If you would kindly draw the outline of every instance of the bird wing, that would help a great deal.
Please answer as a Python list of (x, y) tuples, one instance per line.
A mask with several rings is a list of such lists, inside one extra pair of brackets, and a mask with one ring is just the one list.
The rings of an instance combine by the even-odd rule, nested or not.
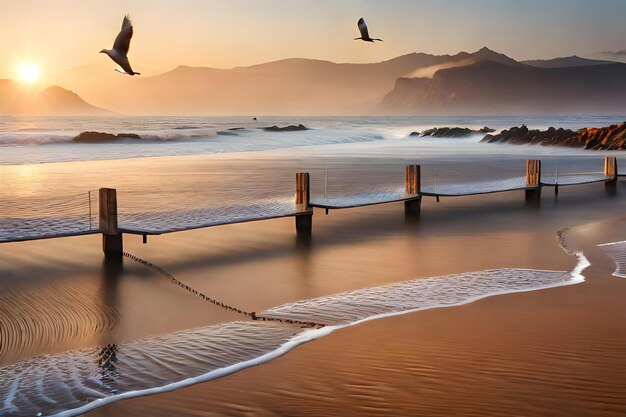
[(128, 53), (131, 39), (133, 35), (133, 30), (132, 23), (129, 16), (127, 14), (123, 20), (121, 29), (114, 42), (113, 48), (121, 54), (125, 56)]
[(120, 59), (116, 61), (125, 72), (130, 75), (134, 75), (135, 73), (132, 68), (127, 57), (125, 56)]
[(357, 24), (362, 38), (369, 38), (369, 35), (367, 26), (363, 18), (360, 18)]

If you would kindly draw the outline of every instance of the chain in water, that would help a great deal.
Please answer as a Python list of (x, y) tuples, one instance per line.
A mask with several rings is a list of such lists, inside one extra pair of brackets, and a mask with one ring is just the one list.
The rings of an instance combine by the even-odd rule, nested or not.
[(123, 255), (145, 266), (154, 270), (174, 284), (184, 289), (193, 295), (211, 303), (226, 310), (235, 312), (247, 316), (253, 320), (281, 322), (280, 323), (297, 325), (309, 327), (324, 327), (325, 324), (307, 321), (294, 320), (290, 319), (269, 317), (258, 315), (254, 312), (249, 312), (221, 302), (202, 293), (175, 278), (175, 277), (166, 271), (150, 262), (131, 254), (127, 252), (123, 252)]
[(570, 249), (567, 245), (565, 234), (570, 229), (567, 227), (562, 229), (561, 229), (556, 232), (557, 240), (560, 246), (567, 254), (571, 255), (576, 256), (576, 253)]

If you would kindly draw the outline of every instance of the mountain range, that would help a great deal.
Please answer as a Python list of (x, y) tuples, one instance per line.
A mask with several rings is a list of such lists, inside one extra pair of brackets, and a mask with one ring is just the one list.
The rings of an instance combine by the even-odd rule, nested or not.
[(130, 77), (114, 72), (112, 68), (94, 67), (73, 68), (50, 78), (50, 82), (76, 92), (83, 98), (96, 106), (127, 114), (240, 115), (350, 115), (375, 114), (529, 114), (626, 113), (626, 64), (609, 61), (592, 60), (575, 56), (544, 60), (518, 61), (486, 47), (472, 53), (462, 52), (455, 55), (433, 55), (422, 53), (412, 53), (381, 62), (368, 64), (335, 63), (321, 60), (294, 58), (232, 69), (180, 66), (166, 73), (148, 77)]
[(97, 115), (111, 113), (91, 105), (85, 101), (76, 94), (72, 92), (57, 86), (53, 86), (42, 90), (35, 89), (21, 85), (11, 80), (0, 80), (0, 114), (18, 115), (29, 114), (54, 115)]
[(486, 59), (478, 60), (472, 64), (452, 67), (439, 70), (430, 77), (402, 77), (397, 80), (393, 90), (385, 96), (379, 107), (382, 112), (414, 114), (454, 114), (473, 115), (488, 114), (492, 115), (505, 114), (622, 114), (626, 113), (626, 64), (607, 61), (589, 60), (577, 57), (570, 57), (541, 61), (532, 61), (508, 63), (502, 60)]

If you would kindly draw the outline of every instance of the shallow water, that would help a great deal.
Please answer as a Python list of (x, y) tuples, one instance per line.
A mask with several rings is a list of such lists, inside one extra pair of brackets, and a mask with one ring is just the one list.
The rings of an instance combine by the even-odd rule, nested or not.
[[(232, 322), (219, 325), (191, 329), (122, 344), (109, 344), (90, 349), (37, 357), (2, 368), (0, 391), (3, 402), (0, 411), (3, 415), (52, 415), (56, 414), (73, 415), (104, 404), (106, 399), (136, 395), (151, 388), (159, 388), (239, 364), (254, 360), (278, 348), (297, 332), (297, 328), (254, 322)], [(216, 377), (230, 373), (223, 371), (217, 373)]]
[[(420, 220), (404, 218), (402, 204), (315, 213), (312, 240), (296, 240), (292, 217), (149, 237), (147, 246), (136, 236), (125, 237), (126, 250), (167, 270), (190, 287), (242, 309), (294, 318), (318, 318), (336, 326), (377, 316), (457, 303), (491, 295), (579, 282), (559, 271), (571, 271), (577, 262), (559, 247), (554, 233), (559, 229), (621, 214), (626, 204), (624, 184), (620, 183), (616, 192), (606, 192), (602, 183), (562, 188), (557, 198), (546, 188), (540, 207), (527, 207), (522, 191), (484, 196), (434, 199), (424, 198)], [(251, 361), (274, 351), (302, 329), (254, 322), (201, 301), (141, 265), (127, 260), (117, 265), (101, 261), (100, 235), (43, 241), (0, 244), (0, 321), (2, 332), (0, 363), (3, 412), (48, 414), (76, 407), (123, 391), (159, 387)], [(121, 222), (139, 227), (149, 223), (172, 231), (182, 215), (190, 224), (223, 213), (242, 213), (260, 203), (284, 201), (287, 206), (293, 197), (295, 172), (310, 171), (313, 196), (335, 197), (402, 186), (405, 163), (421, 163), (425, 185), (436, 186), (517, 177), (523, 173), (525, 157), (541, 155), (546, 175), (559, 167), (559, 174), (600, 171), (604, 153), (560, 149), (479, 145), (474, 141), (422, 141), (390, 137), (370, 142), (206, 155), (2, 166), (0, 172), (7, 184), (0, 192), (1, 221), (18, 221), (20, 228), (9, 222), (3, 233), (40, 232), (48, 227), (66, 229), (61, 219), (40, 216), (65, 206), (86, 225), (92, 221), (96, 201), (89, 201), (87, 191), (103, 186), (117, 187)], [(402, 371), (391, 361), (381, 361), (374, 377), (387, 381), (387, 376)], [(37, 158), (44, 145), (20, 148), (24, 157)], [(357, 395), (379, 396), (382, 404), (386, 394), (365, 389)], [(212, 356), (203, 347), (214, 342), (217, 354)], [(296, 389), (282, 388), (291, 396), (306, 395)], [(79, 195), (80, 207), (65, 203)], [(34, 385), (28, 381), (44, 379), (50, 383)], [(100, 384), (109, 371), (116, 377)], [(359, 384), (358, 378), (346, 376), (350, 384)], [(153, 352), (149, 358), (139, 355), (143, 350)], [(263, 414), (253, 404), (251, 414)], [(368, 339), (354, 341), (367, 347)], [(542, 382), (549, 376), (532, 375)], [(275, 392), (268, 401), (278, 402)]]
[[(275, 358), (304, 343), (326, 335), (335, 330), (367, 320), (414, 311), (460, 305), (494, 295), (536, 290), (580, 283), (585, 279), (580, 273), (589, 265), (585, 258), (579, 255), (579, 263), (573, 272), (512, 269), (500, 269), (422, 279), (370, 288), (279, 306), (260, 313), (260, 317), (319, 322), (318, 330), (303, 330), (295, 326), (271, 321), (233, 322), (181, 331), (135, 341), (104, 345), (96, 348), (30, 358), (0, 369), (0, 396), (3, 400), (2, 415), (75, 415), (120, 399), (165, 392), (200, 382), (221, 377)], [(4, 340), (36, 326), (26, 324), (24, 329), (8, 329), (3, 336)], [(23, 308), (19, 302), (9, 307), (6, 312)], [(82, 317), (85, 313), (72, 307), (72, 313)], [(78, 323), (76, 327), (92, 327), (87, 323)], [(12, 324), (11, 318), (3, 317), (3, 322)], [(45, 329), (47, 323), (36, 323)], [(15, 341), (14, 350), (21, 342)]]
[[(355, 144), (350, 155), (340, 156), (346, 149), (327, 149), (320, 155), (304, 153), (280, 155), (260, 153), (247, 153), (245, 158), (233, 155), (215, 157), (141, 158), (128, 160), (0, 166), (0, 173), (8, 184), (0, 192), (0, 241), (93, 232), (98, 230), (98, 187), (117, 188), (118, 220), (121, 228), (159, 233), (255, 219), (292, 215), (300, 210), (294, 205), (295, 177), (296, 172), (309, 172), (311, 176), (311, 199), (314, 203), (340, 206), (402, 199), (406, 197), (403, 190), (405, 164), (419, 163), (422, 167), (421, 182), (423, 191), (445, 195), (490, 192), (508, 189), (524, 189), (525, 158), (537, 155), (493, 155), (483, 150), (475, 156), (456, 155), (407, 158), (385, 148), (373, 156), (354, 156), (368, 150)], [(551, 174), (558, 166), (559, 184), (592, 182), (603, 178), (603, 155), (591, 152), (586, 154), (542, 157), (544, 179), (548, 184), (552, 182)], [(443, 142), (437, 146), (449, 153), (448, 144)], [(471, 144), (473, 148), (483, 149), (483, 144)], [(318, 146), (309, 151), (319, 152)]]
[[(584, 221), (589, 211), (603, 212), (604, 203), (621, 201), (605, 195), (601, 187), (590, 185), (564, 190), (554, 202), (548, 199), (540, 211), (525, 208), (520, 194), (490, 196), (489, 204), (479, 197), (424, 203), (423, 219), (417, 224), (403, 220), (399, 204), (315, 215), (315, 238), (304, 246), (294, 241), (292, 219), (237, 225), (151, 238), (147, 247), (135, 239), (126, 240), (127, 249), (167, 269), (183, 282), (222, 301), (250, 310), (292, 318), (318, 319), (333, 324), (360, 320), (368, 317), (462, 302), (483, 296), (578, 282), (564, 273), (538, 271), (572, 269), (576, 261), (560, 249), (552, 227)], [(83, 406), (98, 398), (110, 398), (125, 391), (169, 386), (190, 377), (209, 379), (206, 374), (226, 366), (241, 364), (272, 352), (301, 328), (271, 325), (271, 333), (251, 322), (235, 325), (237, 332), (231, 333), (230, 323), (239, 318), (198, 300), (135, 262), (125, 262), (122, 269), (99, 264), (98, 237), (81, 237), (63, 240), (8, 244), (0, 255), (6, 304), (12, 306), (3, 316), (10, 346), (3, 350), (3, 369), (5, 413), (23, 414), (25, 410), (51, 412)], [(105, 385), (97, 383), (108, 374), (98, 363), (106, 363), (110, 346), (115, 346), (116, 372)], [(205, 349), (210, 340), (223, 348), (221, 356), (208, 356)], [(27, 332), (16, 330), (17, 314), (29, 317), (32, 324), (26, 323)], [(245, 350), (251, 356), (228, 355), (231, 342)], [(413, 277), (426, 277), (444, 273), (458, 274), (433, 278), (420, 278), (412, 282), (397, 283)], [(46, 374), (46, 389), (28, 383), (34, 378), (42, 381)], [(467, 274), (462, 271), (476, 271), (487, 266), (496, 270)], [(149, 359), (132, 352), (153, 351)], [(67, 254), (75, 240), (79, 245), (69, 258)], [(81, 298), (84, 309), (75, 310)], [(55, 300), (52, 308), (40, 308)], [(240, 346), (236, 342), (242, 338), (248, 341)], [(251, 343), (256, 349), (247, 350), (246, 343)], [(57, 401), (52, 408), (45, 399)], [(265, 342), (251, 342), (261, 337)]]
[(600, 244), (599, 247), (609, 255), (615, 264), (615, 270), (613, 273), (614, 276), (622, 278), (626, 278), (626, 241), (621, 241), (619, 242), (613, 242)]
[(174, 409), (178, 415), (304, 415), (355, 416), (390, 415), (468, 416), (485, 415), (501, 416), (520, 415), (549, 416), (621, 416), (624, 410), (626, 366), (623, 351), (626, 346), (626, 328), (623, 321), (625, 288), (622, 281), (609, 276), (614, 266), (596, 245), (626, 233), (622, 217), (619, 221), (599, 220), (569, 229), (565, 234), (565, 242), (571, 250), (589, 252), (591, 264), (584, 272), (586, 279), (584, 283), (551, 289), (492, 297), (460, 307), (437, 309), (372, 321), (344, 329), (305, 345), (274, 361), (224, 378), (158, 396), (115, 403), (90, 414), (94, 416), (120, 415), (137, 416), (146, 414), (165, 416)]

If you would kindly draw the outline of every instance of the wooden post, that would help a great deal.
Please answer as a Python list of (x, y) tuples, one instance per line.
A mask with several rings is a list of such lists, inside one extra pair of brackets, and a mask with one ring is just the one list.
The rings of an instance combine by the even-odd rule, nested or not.
[(617, 167), (617, 162), (616, 157), (605, 156), (604, 163), (604, 175), (611, 178), (609, 181), (605, 182), (605, 190), (612, 192), (616, 191), (618, 174)]
[(421, 207), (421, 197), (420, 193), (421, 189), (421, 167), (418, 165), (407, 165), (405, 168), (405, 193), (411, 195), (415, 195), (415, 198), (412, 198), (404, 202), (406, 216), (419, 216)]
[(421, 168), (419, 165), (407, 165), (405, 168), (405, 192), (408, 194), (419, 194), (421, 186), (421, 178), (420, 174)]
[(118, 229), (118, 219), (117, 206), (116, 189), (102, 188), (99, 191), (99, 227), (102, 233), (102, 247), (106, 258), (121, 257), (123, 254), (123, 240), (122, 235)]
[(295, 219), (296, 231), (298, 236), (310, 236), (312, 231), (312, 220), (313, 212), (310, 206), (310, 182), (309, 173), (296, 173), (296, 186), (295, 201), (296, 211), (302, 214), (296, 214)]
[(541, 196), (541, 161), (537, 160), (526, 160), (526, 186), (525, 197), (527, 202), (531, 203), (539, 204)]
[(604, 175), (608, 177), (612, 177), (615, 180), (617, 180), (617, 164), (616, 157), (605, 156), (604, 165)]

